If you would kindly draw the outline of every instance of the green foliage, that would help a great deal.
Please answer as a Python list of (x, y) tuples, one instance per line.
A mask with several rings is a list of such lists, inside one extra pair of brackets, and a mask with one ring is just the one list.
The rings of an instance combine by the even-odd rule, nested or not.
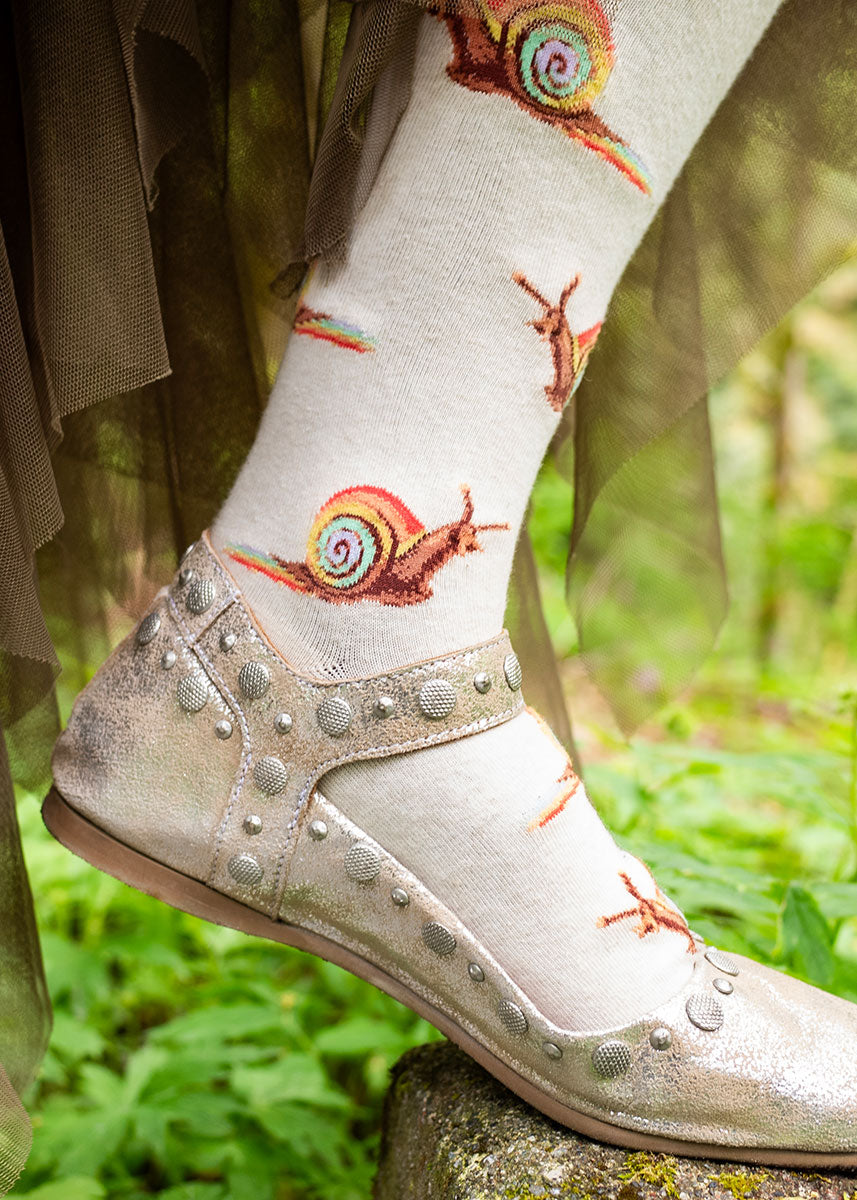
[(27, 1102), (35, 1123), (34, 1149), (24, 1177), (14, 1192), (41, 1200), (134, 1200), (290, 1200), (294, 1197), (364, 1200), (369, 1194), (377, 1147), (380, 1105), (390, 1066), (407, 1048), (439, 1035), (403, 1007), (335, 967), (296, 951), (251, 939), (176, 912), (87, 867), (42, 832), (35, 798), (24, 798), (20, 812), (31, 877), (41, 919), (44, 954), (56, 1010), (54, 1035), (37, 1087)]
[[(625, 745), (572, 656), (577, 643), (564, 600), (564, 565), (571, 511), (571, 490), (548, 462), (533, 497), (531, 528), (548, 618), (561, 659), (592, 797), (625, 846), (652, 864), (661, 882), (705, 937), (857, 1000), (857, 558), (857, 351), (857, 268), (849, 266), (793, 314), (775, 341), (746, 360), (715, 397), (714, 415), (733, 606), (719, 646), (691, 691)], [(405, 1049), (436, 1035), (428, 1025), (385, 996), (327, 963), (187, 917), (96, 872), (55, 844), (41, 828), (36, 797), (23, 797), (20, 812), (56, 1015), (53, 1040), (38, 1083), (27, 1100), (36, 1125), (32, 1159), (13, 1195), (46, 1200), (360, 1200), (369, 1197), (388, 1068)], [(636, 1179), (664, 1169), (664, 1160), (632, 1154)], [(733, 1195), (751, 1195), (754, 1177), (734, 1176)], [(82, 683), (93, 664), (77, 664), (73, 683)]]
[(104, 1187), (96, 1180), (77, 1176), (63, 1178), (59, 1181), (42, 1185), (27, 1193), (31, 1200), (101, 1200), (105, 1195)]

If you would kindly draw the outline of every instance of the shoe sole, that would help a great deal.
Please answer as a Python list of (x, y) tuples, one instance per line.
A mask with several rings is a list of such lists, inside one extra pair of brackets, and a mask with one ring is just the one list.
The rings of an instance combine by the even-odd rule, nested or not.
[(578, 1112), (550, 1097), (502, 1062), (445, 1014), (372, 963), (321, 935), (268, 917), (118, 841), (74, 810), (55, 787), (51, 789), (44, 801), (41, 815), (50, 833), (69, 850), (103, 872), (175, 908), (208, 921), (311, 953), (344, 969), (376, 987), (423, 1017), (520, 1098), (553, 1120), (591, 1139), (635, 1150), (649, 1150), (683, 1156), (799, 1168), (857, 1168), (857, 1153), (842, 1154), (791, 1150), (735, 1147), (689, 1142), (627, 1130)]

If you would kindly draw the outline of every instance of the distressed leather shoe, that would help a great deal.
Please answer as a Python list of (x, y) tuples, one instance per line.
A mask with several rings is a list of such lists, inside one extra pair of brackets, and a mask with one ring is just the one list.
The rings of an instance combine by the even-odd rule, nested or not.
[(668, 1002), (626, 1027), (571, 1031), (552, 1024), (456, 915), (378, 843), (326, 800), (318, 787), (327, 771), (348, 761), (405, 753), (478, 733), (513, 717), (522, 708), (520, 667), (505, 633), (492, 641), (374, 678), (332, 684), (303, 677), (289, 667), (256, 624), (205, 536), (187, 554), (175, 579), (81, 694), (53, 755), (54, 785), (42, 809), (48, 828), (70, 849), (103, 870), (192, 914), (313, 952), (373, 983), (429, 1020), (516, 1093), (557, 1121), (594, 1138), (635, 1148), (792, 1166), (857, 1167), (857, 1007), (759, 965), (698, 943), (690, 982)]

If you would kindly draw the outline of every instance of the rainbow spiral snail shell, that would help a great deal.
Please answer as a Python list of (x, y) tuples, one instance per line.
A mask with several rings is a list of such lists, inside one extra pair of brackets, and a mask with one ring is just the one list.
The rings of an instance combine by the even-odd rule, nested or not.
[(609, 22), (598, 4), (579, 1), (566, 6), (541, 2), (517, 6), (506, 27), (506, 65), (509, 84), (515, 90), (523, 90), (529, 99), (563, 113), (575, 113), (588, 108), (604, 87), (614, 62), (614, 55)]
[(639, 189), (650, 193), (651, 183), (645, 166), (630, 148), (594, 111), (592, 106), (605, 87), (616, 59), (610, 23), (598, 0), (477, 0), (476, 15), (443, 14), (453, 41), (455, 55), (447, 70), (454, 81), (472, 90), (509, 96), (535, 117), (557, 127), (611, 163)]
[(405, 553), (425, 535), (426, 530), (409, 509), (393, 495), (381, 488), (357, 487), (344, 490), (331, 497), (318, 512), (309, 535), (306, 566), (316, 586), (361, 594), (371, 590), (376, 581), (396, 558)]
[(464, 510), (460, 519), (430, 532), (398, 497), (385, 489), (366, 485), (342, 489), (321, 506), (310, 529), (305, 562), (288, 561), (241, 544), (226, 546), (226, 553), (236, 562), (296, 591), (305, 592), (332, 603), (350, 603), (365, 599), (396, 606), (419, 603), (433, 594), (429, 580), (451, 557), (481, 550), (475, 534), (484, 530), (507, 529), (507, 525), (473, 525), (473, 505), (469, 489), (463, 488)]

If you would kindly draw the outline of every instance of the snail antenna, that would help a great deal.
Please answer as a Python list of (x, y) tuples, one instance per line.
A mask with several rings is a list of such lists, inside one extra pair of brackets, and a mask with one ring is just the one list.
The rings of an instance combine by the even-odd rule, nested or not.
[(540, 304), (548, 311), (553, 307), (549, 301), (533, 286), (523, 273), (519, 272), (515, 272), (512, 277), (513, 281), (517, 283), (523, 290)]
[(559, 307), (562, 312), (564, 312), (569, 299), (579, 285), (580, 277), (578, 273), (563, 290), (561, 295)]
[(460, 487), (465, 503), (464, 511), (460, 523), (470, 525), (474, 532), (498, 530), (503, 531), (508, 531), (509, 527), (509, 523), (499, 523), (472, 525), (471, 520), (474, 510), (474, 506), (471, 493), (471, 488), (463, 483)]
[(472, 499), (471, 488), (465, 484), (461, 484), (460, 488), (464, 501), (464, 510), (461, 519), (462, 523), (470, 523), (474, 510), (474, 504)]

